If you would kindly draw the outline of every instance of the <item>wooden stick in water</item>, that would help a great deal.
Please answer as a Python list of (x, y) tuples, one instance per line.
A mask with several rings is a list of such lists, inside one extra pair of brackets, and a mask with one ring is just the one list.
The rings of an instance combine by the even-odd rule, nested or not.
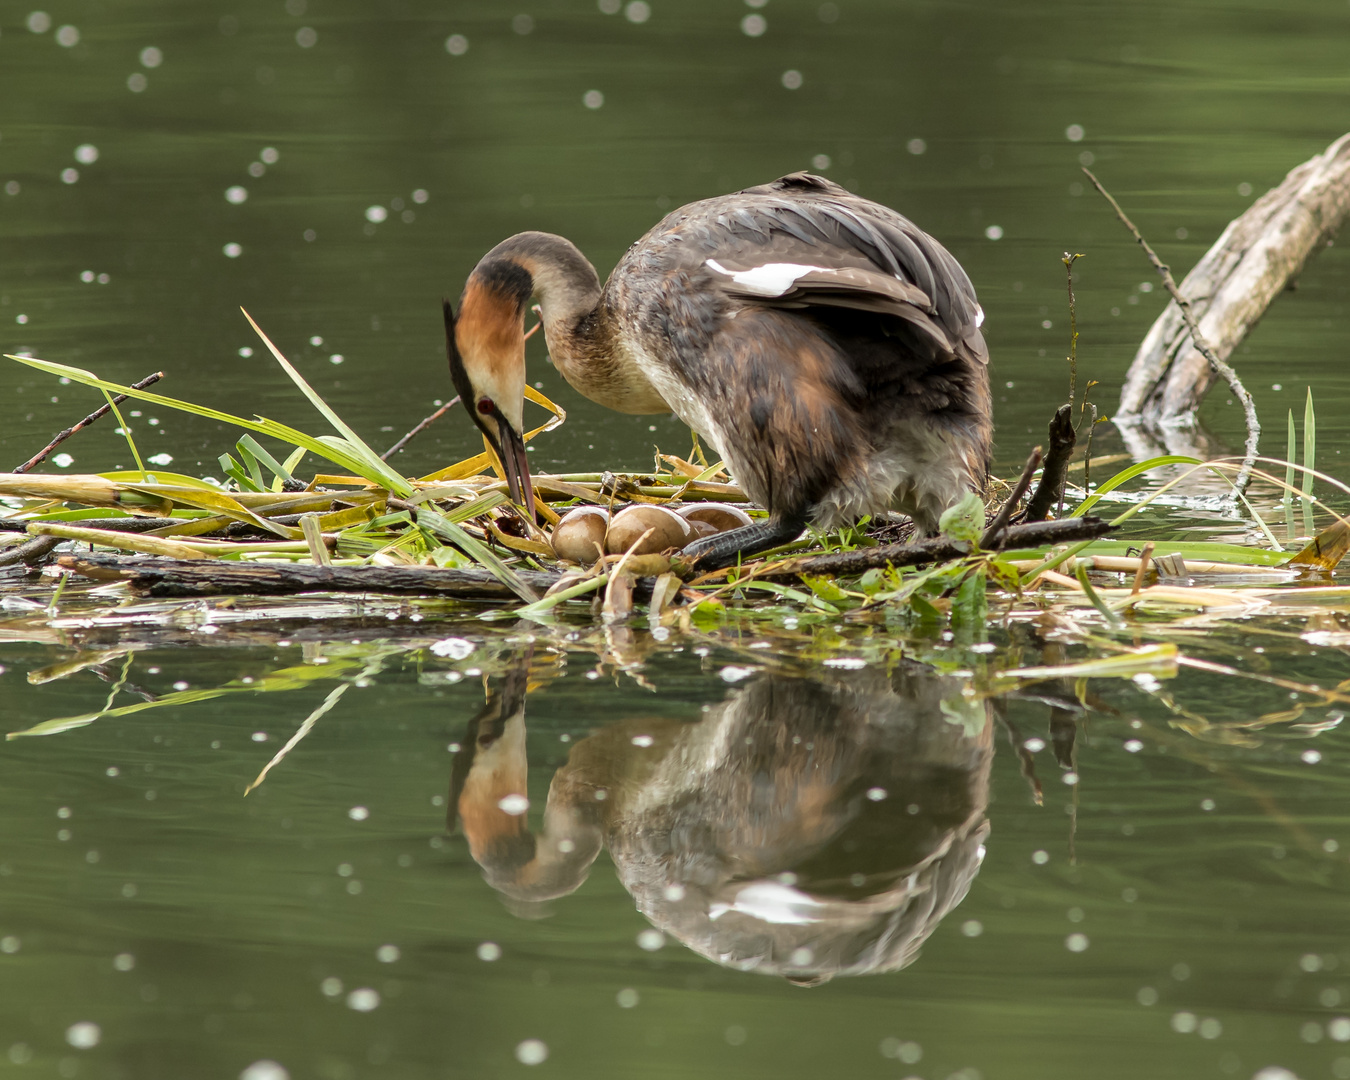
[[(109, 413), (113, 404), (120, 404), (128, 399), (127, 395), (118, 395), (113, 397), (111, 403), (106, 403), (75, 424), (59, 432), (49, 444), (23, 464), (11, 471), (15, 473), (25, 473), (39, 464), (58, 446), (76, 433)], [(131, 385), (138, 390), (146, 388), (164, 377), (164, 372), (157, 372)]]

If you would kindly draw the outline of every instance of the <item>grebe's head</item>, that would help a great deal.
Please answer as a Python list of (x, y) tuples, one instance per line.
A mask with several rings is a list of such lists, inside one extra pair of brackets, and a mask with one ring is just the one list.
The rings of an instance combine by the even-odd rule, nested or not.
[(457, 315), (447, 299), (444, 304), (448, 356), (452, 379), (463, 403), (476, 425), (480, 428), (503, 466), (512, 499), (534, 516), (533, 491), (523, 437), (523, 410), (525, 386), (525, 354), (524, 315), (534, 288), (533, 277), (518, 261), (488, 254), (468, 278)]

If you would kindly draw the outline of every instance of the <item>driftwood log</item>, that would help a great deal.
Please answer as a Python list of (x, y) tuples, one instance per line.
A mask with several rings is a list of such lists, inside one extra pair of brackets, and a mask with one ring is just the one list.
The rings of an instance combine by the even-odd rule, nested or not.
[[(1227, 228), (1179, 286), (1205, 338), (1219, 359), (1226, 360), (1278, 295), (1297, 278), (1310, 256), (1329, 243), (1350, 212), (1350, 133), (1335, 141), (1325, 152), (1294, 168), (1280, 185), (1265, 194)], [(1215, 370), (1195, 346), (1178, 304), (1171, 302), (1150, 329), (1131, 364), (1114, 421), (1119, 426), (1189, 424), (1215, 378)]]
[[(272, 596), (308, 593), (386, 594), (485, 602), (518, 602), (516, 594), (485, 570), (418, 567), (328, 567), (297, 563), (238, 562), (213, 559), (191, 560), (82, 554), (59, 556), (58, 567), (97, 580), (126, 582), (137, 595), (160, 598), (236, 595)], [(969, 552), (970, 545), (941, 538), (910, 544), (883, 545), (845, 553), (804, 558), (788, 564), (769, 577), (794, 578), (802, 575), (851, 575), (886, 566), (908, 566), (959, 558)], [(1027, 547), (1097, 538), (1112, 530), (1110, 525), (1098, 518), (1086, 517), (1006, 527), (1000, 540), (1004, 548)], [(557, 573), (517, 571), (526, 584), (543, 594), (563, 576)], [(640, 579), (633, 593), (637, 600), (650, 599), (653, 579)]]

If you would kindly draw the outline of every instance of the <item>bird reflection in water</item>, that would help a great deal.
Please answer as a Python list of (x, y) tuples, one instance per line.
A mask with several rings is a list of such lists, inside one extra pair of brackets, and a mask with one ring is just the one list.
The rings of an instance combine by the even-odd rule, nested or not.
[(576, 743), (551, 782), (539, 832), (530, 831), (526, 805), (525, 666), (510, 672), (470, 726), (452, 783), (450, 806), (487, 881), (520, 913), (580, 887), (602, 847), (608, 848), (619, 877), (651, 924), (718, 964), (814, 985), (834, 977), (901, 970), (916, 958), (920, 946), (967, 893), (984, 855), (993, 727), (987, 705), (964, 700), (961, 681), (908, 663), (890, 676), (870, 669), (834, 672), (828, 678), (765, 674), (737, 689), (697, 722), (636, 718), (617, 722)]

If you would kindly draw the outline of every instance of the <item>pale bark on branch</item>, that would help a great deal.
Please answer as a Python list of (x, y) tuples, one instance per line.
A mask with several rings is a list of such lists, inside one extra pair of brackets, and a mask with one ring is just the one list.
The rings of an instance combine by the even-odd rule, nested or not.
[[(1179, 286), (1205, 339), (1221, 360), (1226, 360), (1282, 290), (1298, 277), (1310, 256), (1328, 244), (1350, 212), (1350, 133), (1335, 141), (1326, 151), (1293, 169), (1279, 186), (1266, 193), (1230, 225)], [(1144, 423), (1170, 425), (1189, 423), (1215, 378), (1215, 370), (1194, 345), (1179, 306), (1172, 301), (1151, 328), (1131, 364), (1114, 420), (1117, 424)]]

